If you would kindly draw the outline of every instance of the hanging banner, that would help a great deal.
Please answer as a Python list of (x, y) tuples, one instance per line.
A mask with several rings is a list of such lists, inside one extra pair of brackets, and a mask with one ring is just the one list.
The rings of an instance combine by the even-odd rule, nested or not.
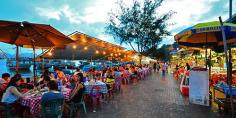
[(194, 68), (190, 71), (189, 84), (189, 97), (190, 103), (202, 105), (207, 106), (209, 106), (209, 73), (207, 69), (203, 68), (196, 67)]

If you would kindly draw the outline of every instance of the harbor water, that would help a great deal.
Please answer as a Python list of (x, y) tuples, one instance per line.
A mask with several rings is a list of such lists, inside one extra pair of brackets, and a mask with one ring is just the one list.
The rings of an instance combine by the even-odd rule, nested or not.
[[(7, 60), (5, 59), (0, 59), (0, 67), (1, 65), (0, 72), (0, 77), (3, 73), (7, 73), (6, 72), (11, 74), (12, 77), (16, 72), (14, 70), (10, 70), (7, 66)], [(27, 77), (32, 77), (33, 75), (32, 67), (28, 70), (20, 70), (20, 72), (22, 76), (22, 77), (26, 78)]]

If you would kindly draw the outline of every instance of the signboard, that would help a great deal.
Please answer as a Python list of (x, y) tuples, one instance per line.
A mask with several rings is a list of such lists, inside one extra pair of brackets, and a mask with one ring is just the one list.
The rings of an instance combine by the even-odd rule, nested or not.
[(189, 84), (189, 97), (190, 103), (202, 105), (207, 106), (209, 106), (209, 73), (207, 69), (203, 68), (194, 68), (190, 71)]

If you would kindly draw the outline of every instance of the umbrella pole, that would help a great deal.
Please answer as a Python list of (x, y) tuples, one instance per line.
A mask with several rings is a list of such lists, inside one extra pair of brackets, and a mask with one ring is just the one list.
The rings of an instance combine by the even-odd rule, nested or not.
[(205, 62), (206, 70), (208, 66), (206, 65), (208, 65), (207, 54), (207, 48), (206, 46), (205, 55)]
[[(44, 57), (42, 56), (41, 55), (42, 59), (42, 72), (44, 72)], [(44, 52), (42, 48), (42, 54)]]
[(207, 70), (208, 61), (207, 58), (207, 33), (206, 31), (206, 35), (205, 39), (206, 43), (206, 47), (204, 48), (206, 48), (205, 53), (205, 65)]
[(18, 75), (19, 71), (19, 46), (16, 46), (16, 72)]
[(36, 82), (36, 68), (35, 55), (35, 46), (33, 44), (33, 72), (34, 82)]
[[(232, 60), (228, 60), (232, 58), (230, 56), (228, 59), (228, 52), (227, 52), (228, 50), (226, 40), (226, 36), (225, 31), (223, 25), (223, 23), (221, 17), (219, 17), (219, 20), (221, 25), (222, 39), (223, 37), (224, 50), (227, 68), (227, 80), (229, 85), (230, 95), (230, 100), (232, 113), (232, 117), (234, 117), (234, 109), (232, 95), (232, 88), (231, 84), (232, 78), (231, 79), (232, 73), (230, 76), (230, 68), (231, 70), (230, 66), (230, 62), (228, 62)], [(231, 51), (229, 51), (229, 52), (231, 56)]]

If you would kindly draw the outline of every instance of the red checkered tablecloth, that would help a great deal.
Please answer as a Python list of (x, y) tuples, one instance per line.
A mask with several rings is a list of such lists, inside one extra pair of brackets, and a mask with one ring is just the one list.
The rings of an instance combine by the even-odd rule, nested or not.
[[(31, 114), (36, 116), (40, 116), (41, 110), (40, 111), (41, 97), (43, 96), (38, 96), (40, 97), (26, 97), (22, 99), (21, 104), (24, 106), (26, 106), (30, 108), (30, 112)], [(69, 99), (69, 97), (71, 90), (69, 89), (65, 90), (67, 91), (63, 91), (63, 93), (66, 101), (67, 100)]]

